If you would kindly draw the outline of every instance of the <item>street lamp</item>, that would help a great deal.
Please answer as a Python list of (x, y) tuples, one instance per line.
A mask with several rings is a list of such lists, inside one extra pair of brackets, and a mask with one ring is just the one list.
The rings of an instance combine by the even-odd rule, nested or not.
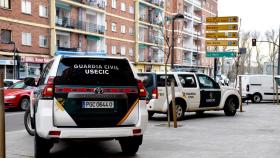
[(175, 56), (174, 48), (174, 44), (175, 38), (174, 34), (175, 20), (178, 19), (184, 19), (184, 15), (182, 14), (177, 14), (173, 16), (172, 19), (172, 47), (171, 62), (171, 68), (173, 71), (174, 67), (174, 54)]

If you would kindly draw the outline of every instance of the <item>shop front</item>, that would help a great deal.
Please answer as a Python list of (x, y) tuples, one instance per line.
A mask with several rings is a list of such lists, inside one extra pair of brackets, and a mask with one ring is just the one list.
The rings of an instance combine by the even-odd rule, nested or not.
[(22, 79), (28, 77), (34, 77), (36, 78), (40, 76), (41, 72), (42, 71), (44, 66), (49, 60), (49, 58), (43, 57), (38, 57), (28, 56), (24, 56), (26, 57), (21, 57), (21, 60), (19, 68), (19, 78)]

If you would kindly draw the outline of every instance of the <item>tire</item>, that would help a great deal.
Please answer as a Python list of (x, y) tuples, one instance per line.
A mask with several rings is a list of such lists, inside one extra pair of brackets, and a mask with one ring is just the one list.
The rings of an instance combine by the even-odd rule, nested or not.
[(35, 131), (32, 126), (32, 120), (30, 112), (30, 108), (27, 108), (24, 115), (24, 122), (25, 128), (29, 135), (34, 136)]
[(155, 113), (153, 112), (148, 111), (148, 118), (151, 119)]
[(262, 96), (259, 94), (254, 94), (252, 97), (252, 102), (255, 103), (260, 103), (262, 100)]
[(227, 99), (225, 104), (224, 107), (224, 112), (226, 116), (233, 116), (235, 115), (237, 111), (236, 107), (238, 106), (234, 100), (235, 99), (231, 97)]
[(49, 156), (50, 149), (52, 148), (53, 144), (54, 143), (49, 142), (51, 141), (43, 138), (41, 138), (35, 131), (34, 146), (34, 157), (37, 158), (48, 158)]
[(120, 139), (119, 141), (122, 151), (125, 155), (132, 156), (136, 154), (139, 148), (139, 147), (142, 143), (143, 136), (134, 136), (136, 137), (132, 137), (124, 138)]
[(22, 98), (19, 104), (19, 106), (21, 110), (25, 110), (29, 107), (30, 103), (30, 102), (29, 98), (25, 97), (23, 98)]
[[(178, 121), (183, 120), (185, 113), (185, 109), (183, 105), (182, 107), (182, 105), (177, 103), (175, 106), (176, 110), (177, 118)], [(172, 104), (171, 102), (170, 109), (170, 119), (173, 120), (173, 113)]]

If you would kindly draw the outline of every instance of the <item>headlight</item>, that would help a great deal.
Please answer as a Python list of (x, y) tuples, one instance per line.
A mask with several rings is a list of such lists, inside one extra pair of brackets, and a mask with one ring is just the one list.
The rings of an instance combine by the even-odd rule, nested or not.
[(5, 96), (4, 99), (13, 99), (17, 97), (13, 95), (12, 95), (10, 96)]

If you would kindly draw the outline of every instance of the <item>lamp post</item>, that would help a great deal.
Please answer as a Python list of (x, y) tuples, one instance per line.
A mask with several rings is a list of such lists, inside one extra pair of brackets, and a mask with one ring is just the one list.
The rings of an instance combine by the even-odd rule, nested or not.
[(171, 62), (171, 68), (173, 71), (174, 67), (174, 54), (175, 56), (174, 48), (175, 34), (174, 32), (175, 22), (176, 19), (184, 19), (184, 15), (182, 14), (177, 14), (173, 16), (172, 19), (172, 47)]

